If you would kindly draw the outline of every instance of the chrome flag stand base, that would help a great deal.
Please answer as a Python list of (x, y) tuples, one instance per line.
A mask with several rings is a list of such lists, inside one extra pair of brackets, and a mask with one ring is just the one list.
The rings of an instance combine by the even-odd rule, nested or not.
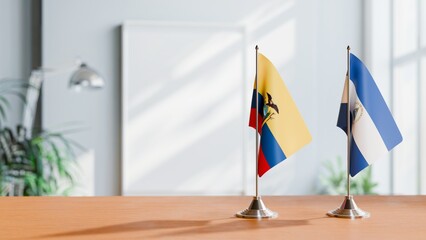
[(279, 215), (277, 213), (272, 211), (267, 208), (263, 202), (260, 197), (254, 197), (249, 207), (246, 209), (237, 213), (236, 216), (242, 218), (254, 218), (258, 219), (267, 218), (275, 218)]
[(345, 198), (341, 206), (341, 207), (327, 213), (327, 215), (331, 217), (348, 218), (354, 219), (355, 218), (367, 218), (371, 215), (369, 213), (364, 211), (357, 207), (352, 195), (348, 195), (350, 196), (345, 196)]

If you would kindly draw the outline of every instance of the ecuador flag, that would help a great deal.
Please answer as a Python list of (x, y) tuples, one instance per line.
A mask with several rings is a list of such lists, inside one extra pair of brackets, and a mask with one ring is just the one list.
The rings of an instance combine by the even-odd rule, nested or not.
[(271, 62), (259, 52), (258, 57), (258, 66), (257, 81), (258, 91), (256, 91), (256, 82), (254, 86), (249, 124), (250, 127), (256, 128), (256, 92), (258, 95), (258, 131), (261, 136), (258, 160), (258, 174), (261, 176), (270, 169), (293, 154), (302, 147), (310, 142), (312, 138), (288, 90), (278, 72)]

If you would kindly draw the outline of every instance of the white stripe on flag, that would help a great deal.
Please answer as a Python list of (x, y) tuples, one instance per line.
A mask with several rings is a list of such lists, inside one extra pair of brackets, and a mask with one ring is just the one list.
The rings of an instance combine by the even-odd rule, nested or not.
[[(356, 94), (356, 90), (353, 82), (351, 81), (349, 81), (350, 87), (350, 106), (350, 110), (353, 111), (355, 101), (357, 98)], [(347, 103), (347, 86), (348, 76), (346, 76), (345, 81), (344, 88), (342, 96), (341, 103)]]
[(345, 103), (349, 102), (347, 100), (347, 86), (348, 76), (346, 75), (344, 86), (343, 92), (342, 96), (341, 103)]
[(358, 98), (356, 91), (352, 91), (352, 89), (355, 89), (352, 81), (350, 81), (351, 97), (351, 111), (356, 106), (360, 108), (362, 113), (356, 113), (358, 114), (362, 114), (361, 117), (355, 116), (354, 122), (352, 126), (352, 134), (355, 141), (360, 151), (369, 165), (384, 156), (384, 155), (389, 152), (378, 130), (370, 116)]

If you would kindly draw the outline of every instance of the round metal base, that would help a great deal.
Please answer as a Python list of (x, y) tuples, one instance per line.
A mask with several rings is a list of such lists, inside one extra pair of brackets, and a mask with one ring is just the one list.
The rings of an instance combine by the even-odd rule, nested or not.
[(279, 215), (277, 213), (272, 211), (267, 208), (266, 207), (260, 197), (254, 197), (249, 207), (246, 209), (237, 213), (236, 216), (242, 218), (254, 218), (258, 219), (267, 218), (275, 218)]
[(327, 215), (331, 217), (348, 218), (352, 219), (359, 218), (366, 218), (371, 217), (369, 213), (364, 211), (357, 207), (352, 195), (348, 196), (345, 196), (345, 198), (340, 208), (338, 208), (334, 210), (328, 212)]

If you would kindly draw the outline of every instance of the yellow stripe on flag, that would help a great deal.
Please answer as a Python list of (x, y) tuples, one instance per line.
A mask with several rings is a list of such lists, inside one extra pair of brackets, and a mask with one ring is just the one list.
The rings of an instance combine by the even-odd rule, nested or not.
[(287, 157), (288, 157), (307, 144), (312, 140), (310, 133), (288, 90), (278, 72), (271, 62), (263, 55), (259, 53), (258, 58), (258, 76), (257, 76), (259, 92), (264, 98), (265, 105), (267, 102), (267, 93), (269, 93), (272, 98), (272, 100), (279, 110), (279, 114), (274, 114), (271, 119), (266, 122), (273, 135)]

